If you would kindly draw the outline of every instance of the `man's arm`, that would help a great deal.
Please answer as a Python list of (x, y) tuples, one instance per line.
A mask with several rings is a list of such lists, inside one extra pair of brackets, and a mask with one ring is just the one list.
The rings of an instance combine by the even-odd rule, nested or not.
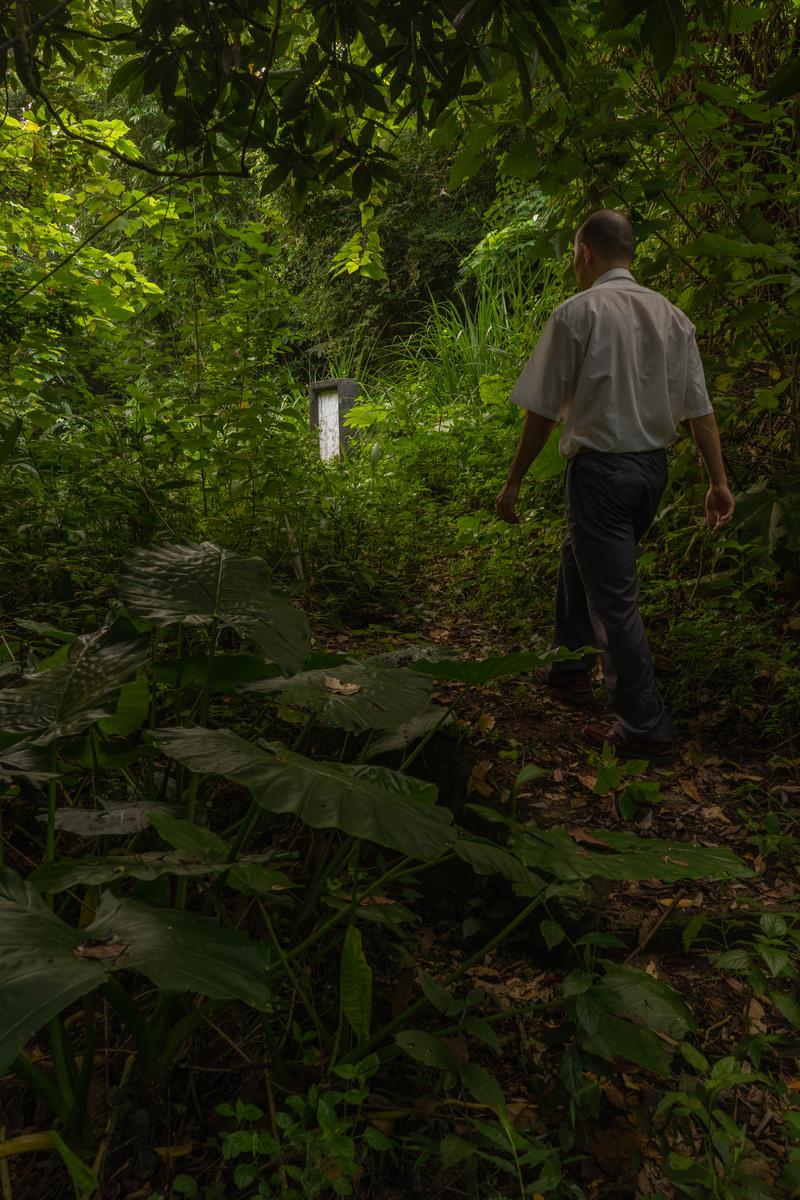
[(709, 489), (706, 496), (705, 509), (708, 526), (713, 530), (718, 529), (728, 523), (733, 515), (735, 504), (733, 496), (728, 488), (717, 424), (714, 414), (709, 414), (691, 419), (689, 423), (693, 437), (702, 458), (709, 477)]
[(516, 452), (510, 467), (505, 485), (496, 498), (496, 510), (498, 515), (508, 523), (519, 523), (515, 510), (521, 483), (527, 471), (547, 441), (556, 422), (529, 410), (525, 413), (525, 421)]

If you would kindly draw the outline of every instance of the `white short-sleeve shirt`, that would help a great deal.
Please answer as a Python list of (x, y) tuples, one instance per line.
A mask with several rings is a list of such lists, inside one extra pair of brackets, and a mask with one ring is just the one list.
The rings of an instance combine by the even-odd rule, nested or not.
[(654, 450), (668, 445), (678, 437), (677, 426), (681, 421), (712, 413), (692, 322), (659, 292), (638, 285), (628, 269), (615, 268), (600, 276), (591, 287), (569, 299), (554, 310), (510, 396), (514, 404), (555, 421), (565, 421), (559, 449), (568, 459), (584, 448), (612, 453)]

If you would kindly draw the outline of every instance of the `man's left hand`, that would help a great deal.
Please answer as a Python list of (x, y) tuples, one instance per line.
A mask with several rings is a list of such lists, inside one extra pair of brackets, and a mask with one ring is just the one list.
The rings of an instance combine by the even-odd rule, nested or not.
[(519, 493), (519, 485), (507, 482), (496, 498), (496, 510), (499, 517), (508, 523), (515, 524), (519, 522), (519, 518), (516, 513), (516, 504)]

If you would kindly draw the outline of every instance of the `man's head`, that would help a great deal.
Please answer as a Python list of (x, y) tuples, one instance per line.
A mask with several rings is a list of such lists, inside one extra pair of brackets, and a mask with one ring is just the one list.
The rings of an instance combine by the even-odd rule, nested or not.
[(576, 232), (573, 248), (573, 268), (578, 282), (582, 290), (589, 288), (602, 274), (615, 267), (628, 267), (633, 258), (635, 247), (635, 236), (631, 222), (624, 214), (615, 210), (599, 210), (591, 215)]

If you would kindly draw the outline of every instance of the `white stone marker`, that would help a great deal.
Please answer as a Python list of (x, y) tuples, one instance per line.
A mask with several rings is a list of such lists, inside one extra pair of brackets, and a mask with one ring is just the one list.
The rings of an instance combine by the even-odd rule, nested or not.
[(344, 424), (344, 417), (355, 402), (359, 392), (359, 384), (355, 379), (339, 378), (315, 382), (309, 385), (310, 411), (310, 428), (319, 430), (320, 457), (327, 462), (345, 452), (350, 432)]

